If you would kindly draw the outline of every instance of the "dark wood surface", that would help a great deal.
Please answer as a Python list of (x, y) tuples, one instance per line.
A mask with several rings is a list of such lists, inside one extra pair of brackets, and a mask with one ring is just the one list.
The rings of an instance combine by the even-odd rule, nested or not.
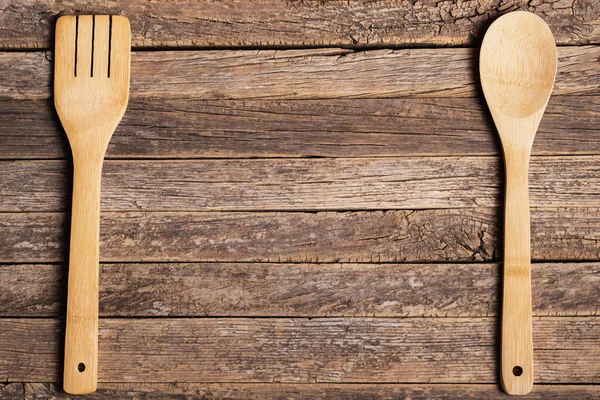
[[(251, 100), (132, 99), (117, 132), (110, 141), (107, 158), (129, 159), (134, 158), (173, 159), (343, 157), (348, 158), (368, 157), (493, 155), (499, 163), (500, 145), (492, 121), (481, 98), (429, 98), (402, 97), (378, 99)], [(0, 126), (4, 127), (0, 140), (0, 159), (63, 159), (69, 156), (70, 150), (58, 123), (50, 100), (26, 100), (0, 99)], [(551, 98), (535, 139), (533, 155), (600, 155), (600, 97), (555, 95)]]
[(52, 106), (52, 30), (58, 14), (117, 13), (131, 18), (133, 43), (131, 102), (109, 146), (103, 176), (101, 236), (100, 351), (99, 391), (89, 398), (324, 399), (454, 399), (507, 398), (498, 387), (500, 295), (501, 291), (503, 170), (499, 140), (478, 86), (478, 44), (486, 28), (499, 15), (519, 8), (535, 12), (548, 22), (560, 47), (557, 83), (535, 141), (530, 172), (532, 232), (535, 389), (526, 399), (595, 399), (600, 397), (600, 128), (600, 5), (586, 1), (434, 2), (344, 1), (162, 1), (68, 2), (8, 0), (0, 5), (0, 382), (0, 399), (66, 399), (60, 385), (66, 291), (71, 173), (69, 145)]
[[(314, 316), (440, 317), (498, 316), (500, 311), (498, 297), (501, 287), (501, 265), (494, 263), (448, 264), (286, 263), (156, 263), (122, 264), (104, 263), (101, 268), (100, 314), (105, 317), (146, 316), (175, 316), (200, 317), (212, 315), (229, 316), (310, 317)], [(600, 295), (600, 266), (596, 263), (535, 263), (533, 267), (533, 311), (535, 316), (596, 316), (599, 306), (591, 301)], [(66, 272), (60, 264), (19, 264), (15, 265), (0, 265), (0, 279), (7, 284), (0, 296), (0, 316), (51, 317), (64, 315)], [(447, 279), (452, 273), (457, 279)]]
[(560, 44), (600, 43), (600, 26), (597, 19), (599, 5), (592, 1), (534, 1), (514, 0), (510, 1), (430, 2), (401, 2), (352, 0), (348, 1), (329, 1), (311, 0), (299, 2), (280, 0), (261, 0), (249, 2), (232, 0), (218, 1), (203, 0), (190, 2), (180, 1), (164, 1), (122, 0), (107, 2), (57, 2), (50, 0), (40, 0), (32, 4), (24, 1), (3, 2), (0, 24), (5, 28), (0, 43), (3, 48), (48, 48), (52, 38), (53, 24), (58, 15), (73, 12), (104, 14), (123, 14), (131, 19), (133, 46), (198, 46), (202, 47), (223, 46), (305, 46), (360, 45), (469, 45), (481, 38), (486, 27), (499, 14), (519, 9), (531, 11), (546, 19)]
[[(353, 399), (377, 400), (382, 399), (409, 399), (422, 400), (437, 399), (441, 400), (470, 399), (485, 399), (496, 400), (509, 398), (492, 384), (359, 384), (338, 384), (314, 383), (309, 385), (278, 383), (247, 383), (243, 384), (223, 383), (102, 383), (97, 392), (85, 398), (102, 400), (125, 396), (133, 398), (154, 399), (170, 399), (177, 400), (182, 398), (266, 400), (293, 399), (317, 399), (322, 400)], [(536, 400), (545, 400), (549, 399), (564, 400), (580, 399), (579, 400), (598, 399), (598, 387), (587, 385), (535, 385), (533, 392), (526, 398)], [(24, 398), (29, 399), (51, 399), (62, 400), (75, 397), (66, 396), (56, 385), (44, 383), (32, 383), (18, 384), (12, 383), (4, 386), (0, 385), (0, 399)]]
[[(364, 51), (334, 48), (315, 49), (257, 50), (191, 50), (140, 51), (132, 53), (131, 78), (131, 98), (185, 99), (313, 99), (415, 97), (474, 97), (480, 94), (478, 71), (478, 48), (386, 49)], [(52, 71), (52, 53), (48, 51), (0, 52), (0, 99), (45, 99), (51, 97)], [(597, 67), (600, 45), (559, 47), (557, 79), (552, 93), (556, 95), (598, 95), (600, 91), (600, 72)]]
[[(484, 317), (407, 318), (339, 317), (315, 318), (231, 318), (210, 317), (206, 318), (102, 318), (99, 328), (99, 380), (113, 382), (159, 382), (172, 381), (174, 376), (181, 382), (194, 382), (200, 378), (206, 382), (338, 382), (491, 383), (496, 382), (498, 353), (497, 336), (499, 329), (496, 318)], [(600, 332), (600, 319), (585, 317), (538, 317), (534, 323), (535, 378), (538, 383), (587, 383), (600, 374), (598, 336)], [(20, 319), (4, 318), (0, 331), (3, 341), (0, 351), (0, 371), (7, 370), (13, 380), (34, 382), (57, 381), (61, 375), (63, 331), (63, 321), (52, 319)]]

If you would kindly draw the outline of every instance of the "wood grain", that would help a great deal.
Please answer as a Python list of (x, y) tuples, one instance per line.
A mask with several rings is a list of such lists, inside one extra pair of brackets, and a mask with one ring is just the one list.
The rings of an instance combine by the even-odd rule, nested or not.
[[(499, 304), (502, 246), (500, 146), (478, 84), (477, 46), (489, 23), (502, 13), (524, 8), (539, 15), (550, 25), (560, 47), (557, 84), (532, 151), (536, 156), (532, 173), (532, 248), (533, 264), (533, 296), (536, 381), (540, 383), (526, 399), (594, 399), (600, 396), (597, 300), (600, 296), (599, 130), (600, 78), (600, 7), (589, 1), (366, 2), (258, 0), (251, 3), (234, 0), (70, 2), (8, 0), (0, 5), (0, 50), (0, 89), (0, 209), (0, 382), (0, 398), (69, 398), (53, 383), (62, 379), (66, 276), (69, 231), (70, 151), (50, 101), (53, 54), (49, 49), (57, 16), (67, 14), (121, 14), (133, 19), (132, 103), (109, 148), (101, 228), (101, 385), (92, 398), (336, 399), (340, 398), (499, 399)], [(423, 48), (433, 46), (472, 46), (468, 48)]]
[[(309, 159), (175, 160), (105, 161), (102, 173), (102, 211), (148, 211), (267, 210), (271, 211), (310, 210), (370, 210), (492, 207), (502, 205), (502, 163), (497, 157), (405, 157), (401, 158)], [(600, 156), (539, 156), (532, 159), (530, 170), (530, 204), (534, 207), (597, 206), (600, 192)], [(0, 200), (0, 211), (50, 212), (68, 209), (71, 173), (67, 161), (0, 161), (0, 185), (4, 193)]]
[[(500, 292), (501, 265), (495, 264), (260, 264), (255, 263), (151, 264), (129, 264), (102, 264), (100, 268), (100, 315), (113, 317), (134, 316), (272, 316), (298, 316), (315, 317), (334, 316), (419, 317), (498, 316), (498, 296)], [(598, 312), (597, 299), (600, 295), (600, 263), (544, 263), (533, 265), (532, 279), (534, 316), (595, 316)], [(64, 315), (66, 268), (62, 265), (37, 264), (31, 265), (5, 265), (0, 266), (0, 316), (53, 317)], [(456, 279), (446, 279), (451, 273)]]
[[(224, 261), (257, 262), (459, 262), (499, 260), (499, 245), (501, 210), (492, 208), (472, 209), (424, 210), (373, 212), (269, 213), (247, 212), (159, 213), (125, 212), (102, 214), (100, 259), (105, 262), (161, 262)], [(532, 260), (600, 260), (600, 208), (532, 208)], [(67, 215), (60, 213), (4, 213), (0, 223), (0, 262), (58, 262), (64, 260)]]
[(2, 383), (0, 386), (0, 400), (13, 400), (17, 399), (21, 400), (25, 398), (25, 389), (23, 384), (17, 383)]
[(173, 46), (307, 46), (440, 45), (472, 45), (477, 43), (489, 22), (499, 14), (518, 9), (524, 9), (538, 14), (549, 23), (559, 44), (572, 44), (600, 43), (599, 11), (597, 3), (581, 1), (555, 2), (500, 1), (446, 2), (403, 2), (373, 1), (323, 2), (314, 0), (299, 2), (290, 2), (282, 0), (262, 0), (249, 3), (232, 0), (214, 2), (206, 0), (198, 1), (157, 2), (131, 1), (93, 2), (85, 1), (69, 2), (10, 0), (0, 5), (0, 25), (4, 27), (0, 42), (0, 48), (48, 48), (52, 38), (52, 30), (56, 16), (63, 14), (123, 14), (132, 20), (133, 45), (154, 47)]
[[(493, 384), (437, 384), (433, 385), (413, 384), (335, 384), (227, 383), (100, 383), (98, 391), (88, 397), (92, 399), (113, 399), (117, 397), (121, 399), (179, 399), (184, 398), (237, 399), (306, 399), (331, 399), (348, 398), (366, 400), (385, 398), (394, 399), (429, 399), (452, 400), (458, 397), (465, 399), (504, 399), (506, 395)], [(17, 399), (48, 399), (63, 400), (76, 398), (63, 392), (57, 385), (49, 383), (10, 383), (0, 385), (0, 399), (12, 400)], [(535, 385), (533, 392), (523, 399), (543, 400), (549, 398), (560, 400), (583, 399), (581, 400), (596, 399), (598, 395), (598, 385), (553, 385)]]
[[(105, 382), (323, 382), (485, 383), (495, 383), (497, 378), (497, 320), (493, 318), (440, 318), (378, 319), (374, 318), (254, 319), (239, 318), (233, 319), (121, 319), (100, 320), (100, 351), (99, 380)], [(593, 317), (543, 317), (534, 320), (536, 383), (596, 383), (600, 375), (598, 336), (600, 332), (600, 319)], [(61, 362), (62, 322), (50, 319), (0, 319), (0, 377), (4, 380), (32, 382), (56, 382)]]
[[(327, 49), (279, 50), (236, 50), (132, 52), (131, 78), (131, 98), (228, 99), (276, 99), (377, 98), (410, 96), (427, 97), (473, 97), (479, 94), (477, 68), (478, 50), (470, 48), (376, 50), (357, 52), (347, 49), (325, 48)], [(0, 54), (0, 99), (46, 99), (50, 97), (51, 67), (51, 52), (5, 52)], [(600, 46), (581, 46), (559, 48), (558, 72), (554, 94), (599, 95), (600, 71), (597, 67), (597, 60), (600, 56)]]
[[(495, 128), (489, 118), (483, 101), (478, 98), (409, 98), (389, 99), (265, 100), (222, 100), (138, 99), (132, 101), (108, 147), (107, 158), (226, 158), (271, 157), (352, 157), (409, 156), (500, 155), (500, 149)], [(70, 153), (65, 136), (56, 120), (54, 107), (49, 100), (0, 100), (0, 126), (4, 127), (0, 140), (0, 159), (27, 159), (66, 158)], [(547, 155), (600, 154), (600, 97), (556, 96), (551, 99), (535, 139), (533, 154)]]
[[(206, 398), (214, 399), (275, 400), (285, 399), (294, 400), (308, 399), (333, 400), (345, 398), (356, 400), (401, 399), (427, 400), (484, 399), (495, 400), (506, 399), (506, 394), (501, 392), (495, 384), (476, 384), (462, 385), (440, 384), (431, 385), (417, 384), (307, 384), (273, 383), (269, 384), (249, 383), (101, 383), (97, 392), (90, 399), (111, 400), (117, 397), (123, 399), (132, 398), (157, 399)], [(536, 385), (531, 393), (522, 399), (537, 400), (545, 400), (549, 398), (557, 400), (595, 400), (600, 393), (600, 388), (596, 385)], [(65, 400), (70, 398), (55, 385), (46, 383), (7, 384), (16, 390), (25, 391), (26, 399), (48, 399)]]

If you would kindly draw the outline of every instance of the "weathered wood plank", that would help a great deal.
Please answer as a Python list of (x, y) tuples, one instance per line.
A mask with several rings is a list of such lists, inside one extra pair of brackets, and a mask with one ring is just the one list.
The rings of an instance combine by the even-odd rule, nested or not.
[[(287, 399), (291, 400), (312, 399), (327, 400), (350, 399), (356, 400), (401, 399), (428, 400), (483, 399), (495, 400), (506, 399), (506, 394), (495, 384), (469, 384), (465, 385), (451, 384), (422, 385), (416, 384), (330, 384), (226, 383), (101, 383), (97, 392), (86, 397), (94, 400), (139, 398), (150, 399), (158, 398), (165, 399), (195, 398), (225, 399), (232, 400), (276, 400)], [(600, 386), (592, 385), (535, 385), (533, 390), (528, 396), (519, 397), (525, 400), (544, 400), (548, 399), (559, 400), (596, 400), (600, 394)], [(15, 383), (6, 385), (24, 388), (26, 399), (45, 399), (66, 400), (71, 398), (55, 385), (46, 383), (30, 383), (20, 384)]]
[[(101, 319), (99, 329), (99, 381), (115, 382), (334, 382), (347, 383), (351, 382), (492, 383), (497, 379), (498, 320), (492, 318), (388, 319), (359, 318), (289, 319)], [(597, 361), (600, 356), (600, 319), (593, 317), (545, 317), (534, 320), (535, 378), (538, 383), (597, 383), (600, 378), (600, 365)], [(48, 319), (0, 319), (0, 377), (4, 381), (57, 382), (61, 365), (62, 322)]]
[[(307, 159), (175, 160), (113, 160), (104, 162), (102, 185), (102, 209), (109, 211), (154, 211), (259, 210), (263, 211), (320, 210), (374, 210), (491, 207), (502, 205), (502, 161), (497, 157), (403, 157), (399, 158)], [(530, 202), (533, 207), (597, 206), (600, 193), (600, 156), (538, 156), (532, 158), (530, 168)], [(0, 211), (52, 212), (68, 209), (71, 189), (69, 161), (0, 161), (0, 186), (4, 194), (0, 198)]]
[(232, 0), (215, 2), (206, 0), (190, 2), (161, 2), (127, 1), (97, 2), (80, 1), (70, 2), (11, 0), (0, 5), (0, 23), (3, 27), (0, 48), (48, 48), (51, 44), (55, 19), (59, 14), (121, 14), (131, 18), (133, 46), (328, 46), (332, 45), (359, 46), (382, 45), (472, 45), (480, 39), (487, 26), (497, 15), (517, 9), (524, 9), (540, 15), (550, 26), (559, 44), (580, 44), (600, 42), (599, 8), (595, 2), (504, 1), (442, 2), (336, 1), (323, 2), (314, 0), (298, 2), (279, 0), (262, 0), (249, 3)]
[[(473, 48), (378, 50), (358, 52), (334, 48), (328, 49), (237, 51), (180, 51), (136, 52), (132, 54), (131, 79), (131, 98), (236, 99), (304, 99), (327, 98), (374, 98), (412, 96), (429, 97), (472, 97), (477, 95), (479, 81), (477, 65), (478, 50)], [(27, 99), (45, 99), (51, 96), (51, 54), (42, 52), (0, 52), (0, 98)], [(600, 71), (597, 61), (600, 56), (600, 46), (582, 46), (559, 48), (558, 70), (553, 94), (600, 94)]]
[[(500, 151), (497, 135), (481, 98), (411, 98), (389, 99), (275, 100), (219, 100), (213, 101), (182, 99), (135, 99), (130, 102), (128, 109), (109, 145), (107, 158), (209, 158), (298, 157), (316, 156), (327, 157), (498, 155)], [(3, 150), (0, 157), (6, 159), (64, 158), (70, 155), (66, 137), (59, 124), (51, 101), (21, 100), (0, 100), (0, 146)], [(551, 98), (535, 139), (533, 154), (547, 155), (599, 154), (600, 147), (600, 97), (556, 96)]]
[[(100, 312), (102, 316), (305, 316), (309, 317), (330, 316), (421, 317), (492, 316), (498, 314), (498, 295), (500, 291), (500, 266), (495, 264), (291, 264), (206, 263), (202, 264), (102, 264), (100, 271)], [(532, 279), (534, 316), (597, 315), (600, 295), (600, 263), (546, 263), (533, 265)], [(62, 315), (66, 304), (66, 268), (61, 265), (0, 265), (0, 316), (51, 317)], [(448, 280), (449, 274), (456, 278)]]
[(21, 400), (25, 398), (25, 389), (23, 384), (15, 383), (0, 383), (0, 400), (14, 400), (18, 399)]
[[(399, 262), (493, 261), (500, 258), (501, 209), (461, 209), (375, 212), (267, 213), (254, 212), (156, 213), (127, 212), (102, 214), (100, 258), (103, 262), (204, 261), (286, 262)], [(533, 208), (532, 213), (532, 256), (534, 260), (600, 260), (600, 208)], [(18, 214), (4, 213), (0, 219), (0, 262), (58, 262), (64, 259), (68, 215), (61, 213), (30, 213)]]

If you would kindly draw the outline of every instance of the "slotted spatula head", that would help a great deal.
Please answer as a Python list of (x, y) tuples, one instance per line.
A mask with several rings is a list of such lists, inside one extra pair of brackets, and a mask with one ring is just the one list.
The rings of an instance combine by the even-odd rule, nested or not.
[(54, 99), (57, 112), (68, 137), (75, 158), (81, 150), (90, 155), (103, 157), (110, 138), (124, 114), (128, 101), (130, 73), (130, 26), (127, 18), (120, 16), (92, 15), (62, 16), (57, 20), (55, 39), (55, 62)]

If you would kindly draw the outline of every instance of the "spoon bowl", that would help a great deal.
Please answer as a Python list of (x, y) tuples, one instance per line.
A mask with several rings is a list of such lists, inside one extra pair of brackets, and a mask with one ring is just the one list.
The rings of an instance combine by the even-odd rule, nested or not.
[[(484, 38), (480, 54), (480, 74), (482, 87), (489, 108), (496, 123), (504, 119), (522, 119), (530, 116), (539, 123), (552, 91), (555, 79), (557, 64), (557, 52), (554, 38), (547, 24), (538, 16), (529, 12), (519, 11), (502, 16), (491, 25)], [(534, 135), (537, 128), (537, 123), (534, 128), (524, 132), (517, 132), (513, 129), (499, 130), (502, 140), (516, 133), (528, 133)]]

